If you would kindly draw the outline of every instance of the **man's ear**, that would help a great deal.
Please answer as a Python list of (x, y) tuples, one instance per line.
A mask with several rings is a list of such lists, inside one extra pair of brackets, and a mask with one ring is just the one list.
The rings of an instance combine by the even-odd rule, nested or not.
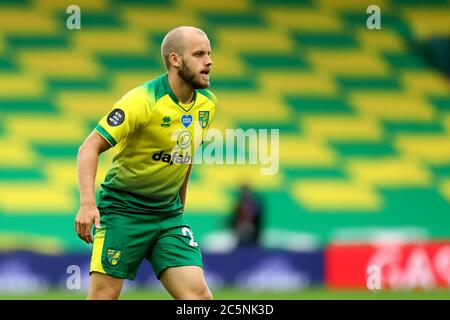
[(181, 65), (180, 57), (175, 52), (171, 52), (169, 55), (169, 60), (171, 64), (172, 65), (177, 68), (179, 68)]

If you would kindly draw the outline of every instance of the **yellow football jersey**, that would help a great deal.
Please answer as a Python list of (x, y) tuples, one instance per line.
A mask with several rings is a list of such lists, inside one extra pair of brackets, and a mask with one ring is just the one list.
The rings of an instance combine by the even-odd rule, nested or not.
[[(193, 102), (187, 105), (180, 103), (171, 89), (168, 80), (168, 75), (164, 74), (133, 89), (123, 96), (106, 116), (101, 119), (95, 129), (110, 145), (118, 149), (113, 161), (113, 165), (107, 174), (98, 198), (98, 208), (104, 211), (148, 212), (177, 211), (183, 210), (179, 194), (195, 150), (201, 143), (215, 115), (216, 98), (208, 89), (195, 90)], [(193, 133), (196, 127), (198, 132)]]

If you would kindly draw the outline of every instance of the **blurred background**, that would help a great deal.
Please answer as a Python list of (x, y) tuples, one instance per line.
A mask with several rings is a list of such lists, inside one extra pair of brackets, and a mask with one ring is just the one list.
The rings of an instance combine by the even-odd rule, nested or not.
[[(169, 30), (183, 24), (203, 28), (211, 39), (213, 66), (211, 88), (220, 101), (213, 126), (224, 132), (228, 128), (279, 129), (280, 171), (275, 175), (261, 175), (259, 165), (195, 165), (188, 190), (186, 217), (203, 251), (206, 276), (216, 298), (314, 298), (450, 298), (450, 3), (444, 0), (423, 1), (248, 0), (207, 1), (193, 0), (94, 0), (84, 1), (22, 0), (0, 1), (0, 298), (85, 299), (91, 247), (80, 241), (74, 231), (74, 219), (78, 209), (76, 157), (78, 147), (99, 120), (126, 91), (166, 71), (160, 57), (160, 41)], [(127, 282), (123, 298), (168, 298), (152, 274), (150, 264), (143, 262), (136, 282)], [(78, 5), (81, 11), (81, 29), (69, 30), (66, 25), (68, 5)], [(368, 5), (380, 6), (381, 29), (367, 29)], [(114, 155), (114, 149), (102, 156), (96, 186), (102, 181)], [(236, 150), (248, 156), (252, 148)], [(80, 286), (74, 278), (80, 270)]]

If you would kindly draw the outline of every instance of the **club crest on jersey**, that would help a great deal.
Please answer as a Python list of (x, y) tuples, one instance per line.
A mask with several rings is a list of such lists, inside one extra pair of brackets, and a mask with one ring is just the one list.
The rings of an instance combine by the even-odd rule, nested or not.
[(199, 119), (201, 127), (204, 128), (208, 125), (209, 119), (209, 111), (199, 111)]
[(161, 125), (161, 127), (168, 127), (170, 126), (171, 118), (168, 116), (164, 116), (166, 117), (163, 117)]
[(188, 128), (192, 122), (193, 118), (192, 115), (188, 114), (189, 115), (183, 115), (181, 118), (181, 122), (185, 128)]
[(119, 250), (112, 248), (108, 248), (107, 251), (107, 259), (108, 263), (112, 266), (114, 266), (118, 265), (121, 259), (121, 250)]

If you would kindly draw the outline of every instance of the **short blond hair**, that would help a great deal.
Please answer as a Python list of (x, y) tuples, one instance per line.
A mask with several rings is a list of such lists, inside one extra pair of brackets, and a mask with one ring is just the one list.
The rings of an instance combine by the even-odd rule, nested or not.
[(206, 36), (205, 32), (198, 28), (190, 26), (181, 26), (176, 28), (175, 28), (168, 32), (165, 36), (162, 42), (161, 47), (161, 54), (165, 65), (168, 71), (170, 68), (170, 61), (169, 57), (172, 52), (182, 55), (186, 47), (186, 34), (190, 32), (195, 32), (200, 33)]

